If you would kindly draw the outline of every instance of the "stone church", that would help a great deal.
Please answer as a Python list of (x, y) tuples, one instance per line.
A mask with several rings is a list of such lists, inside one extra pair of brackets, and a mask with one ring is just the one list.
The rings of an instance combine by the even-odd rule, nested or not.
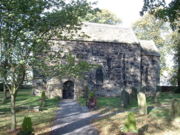
[(59, 96), (62, 98), (69, 98), (76, 99), (83, 94), (84, 91), (88, 86), (89, 90), (95, 90), (97, 96), (120, 96), (122, 89), (132, 89), (133, 87), (138, 89), (143, 87), (148, 91), (155, 91), (156, 87), (159, 83), (160, 67), (160, 55), (156, 46), (153, 41), (138, 40), (134, 33), (132, 29), (128, 28), (124, 28), (114, 25), (101, 24), (91, 23), (84, 23), (81, 30), (89, 37), (78, 38), (75, 40), (68, 41), (56, 40), (52, 40), (53, 44), (51, 48), (54, 51), (61, 50), (66, 53), (71, 53), (76, 59), (80, 60), (84, 60), (92, 64), (99, 64), (98, 68), (92, 70), (86, 74), (85, 79), (77, 79), (70, 77), (66, 77), (60, 78), (56, 77), (50, 78), (44, 82), (42, 78), (34, 76), (33, 85), (34, 83), (34, 93), (38, 96), (41, 92), (41, 90), (45, 89), (46, 95), (50, 98), (57, 96)]

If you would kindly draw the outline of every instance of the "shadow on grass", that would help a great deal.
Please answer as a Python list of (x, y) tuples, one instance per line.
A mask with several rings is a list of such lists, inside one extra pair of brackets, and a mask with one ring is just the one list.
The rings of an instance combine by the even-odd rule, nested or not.
[(2, 114), (9, 113), (10, 112), (10, 108), (0, 108), (0, 116)]

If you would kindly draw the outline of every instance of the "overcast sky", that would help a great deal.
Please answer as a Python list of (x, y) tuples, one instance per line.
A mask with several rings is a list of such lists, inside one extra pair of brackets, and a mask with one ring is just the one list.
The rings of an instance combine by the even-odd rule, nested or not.
[[(117, 15), (123, 22), (123, 26), (131, 27), (132, 24), (140, 18), (140, 16), (139, 12), (141, 11), (143, 4), (143, 0), (88, 0), (91, 1), (97, 1), (97, 7), (102, 8), (108, 9), (109, 10)], [(166, 0), (168, 2), (172, 0)]]

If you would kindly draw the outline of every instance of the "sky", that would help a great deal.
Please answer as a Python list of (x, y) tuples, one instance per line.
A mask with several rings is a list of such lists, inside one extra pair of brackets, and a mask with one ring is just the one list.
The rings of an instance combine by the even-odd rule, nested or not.
[[(112, 12), (118, 16), (116, 17), (119, 17), (122, 21), (122, 26), (129, 27), (131, 27), (133, 23), (137, 21), (140, 17), (141, 18), (139, 13), (141, 10), (143, 6), (143, 0), (96, 0), (97, 1), (97, 7), (110, 10)], [(95, 1), (95, 0), (88, 0), (90, 1), (92, 1), (90, 2)], [(172, 0), (166, 0), (168, 2)]]

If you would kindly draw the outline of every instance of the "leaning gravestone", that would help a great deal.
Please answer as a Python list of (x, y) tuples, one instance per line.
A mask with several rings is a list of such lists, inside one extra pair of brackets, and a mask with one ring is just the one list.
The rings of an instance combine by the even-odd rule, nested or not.
[(125, 90), (124, 89), (121, 93), (121, 103), (124, 108), (127, 108), (130, 103), (130, 98), (129, 93)]
[(171, 107), (171, 117), (172, 119), (171, 124), (175, 127), (180, 128), (180, 101), (179, 101), (176, 99), (175, 98), (172, 102)]
[(172, 102), (171, 109), (171, 113), (173, 118), (180, 117), (180, 101), (179, 101), (176, 99), (175, 98)]
[(146, 96), (144, 92), (139, 92), (137, 96), (138, 102), (139, 111), (140, 115), (146, 115), (147, 113), (147, 109)]

